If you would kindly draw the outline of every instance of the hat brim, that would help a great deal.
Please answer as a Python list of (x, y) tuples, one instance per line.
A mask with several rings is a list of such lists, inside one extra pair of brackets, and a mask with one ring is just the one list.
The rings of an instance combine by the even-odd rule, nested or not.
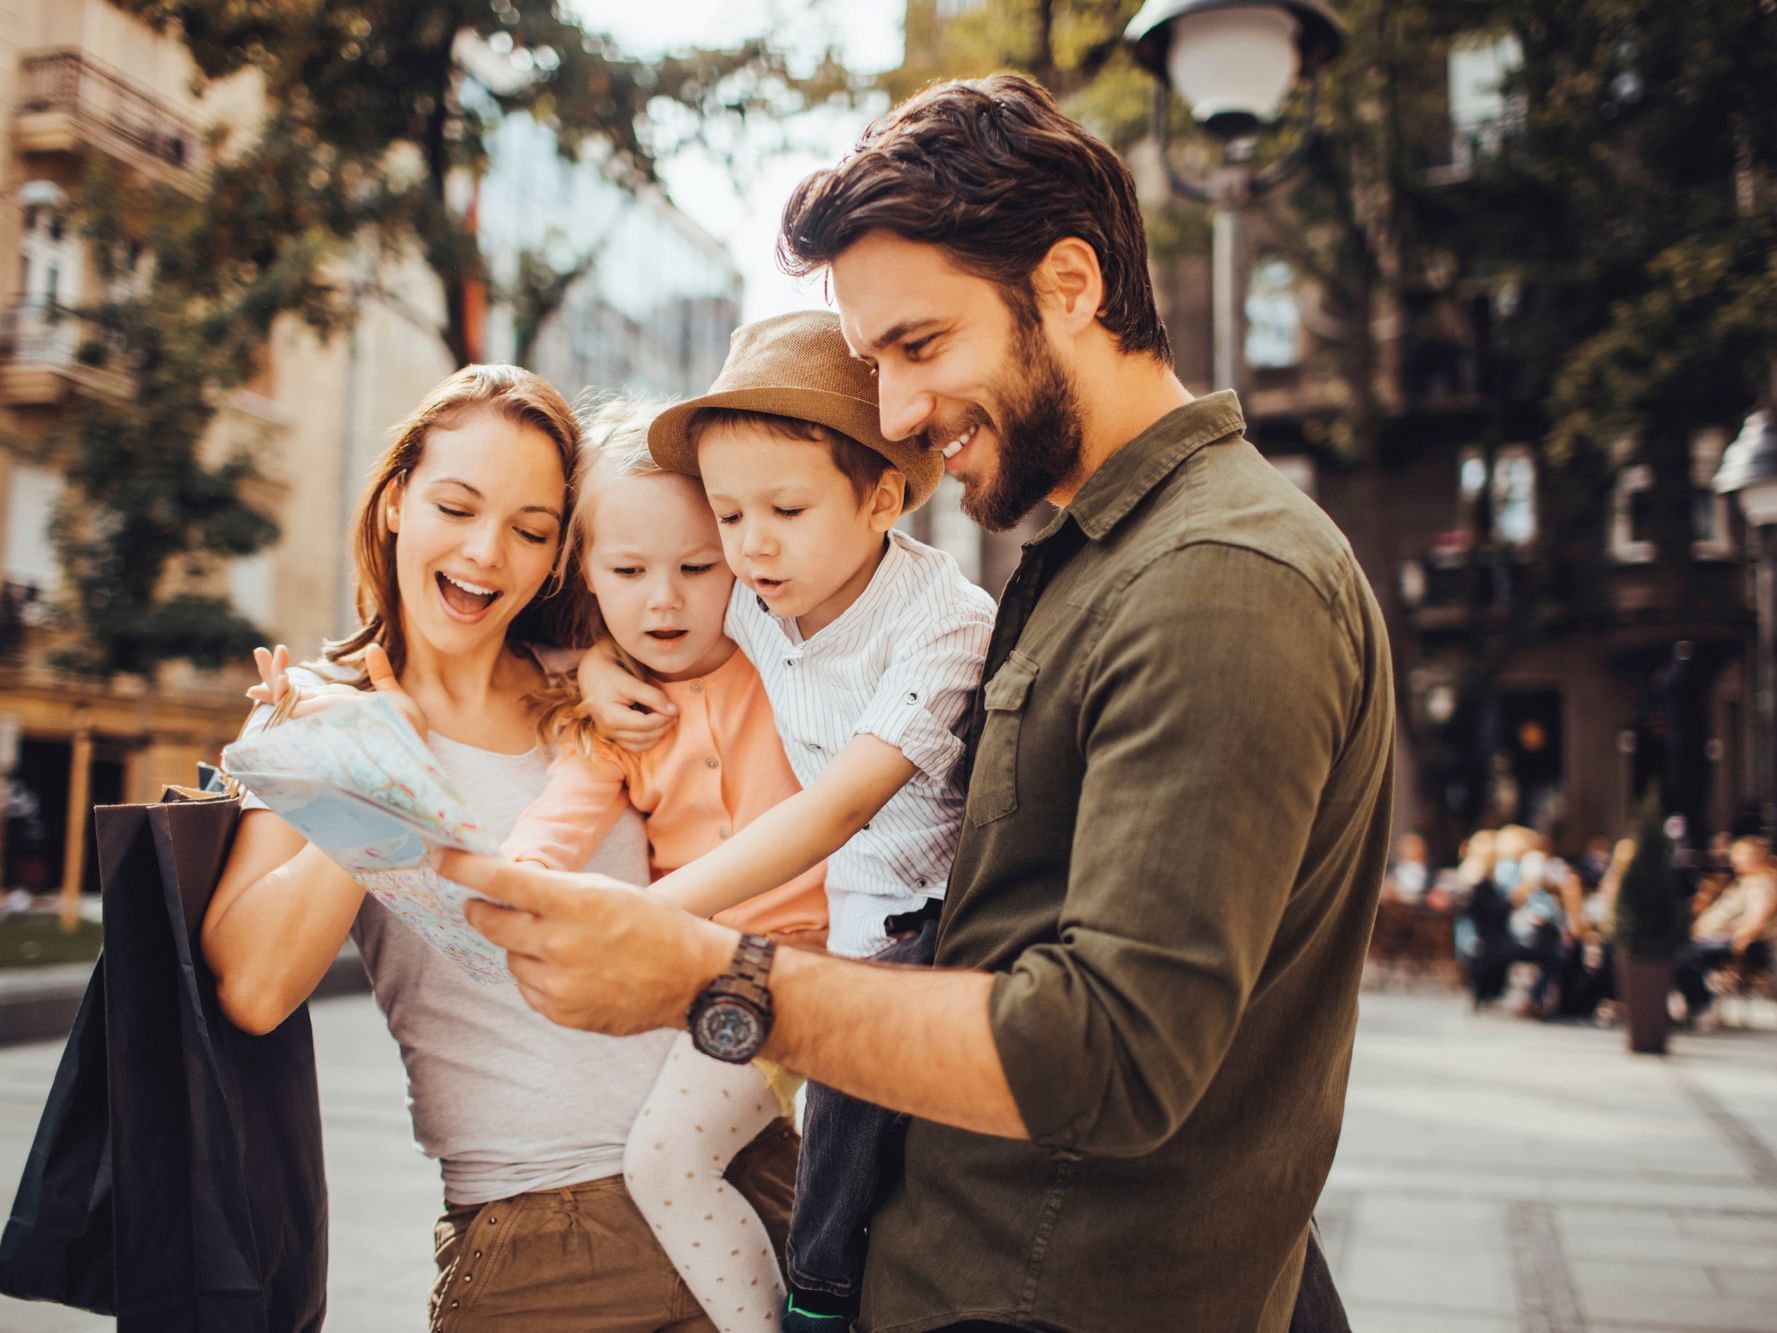
[(833, 429), (881, 454), (906, 477), (909, 495), (903, 512), (910, 512), (929, 500), (943, 474), (942, 459), (914, 440), (895, 442), (882, 440), (877, 405), (852, 396), (818, 389), (784, 386), (756, 386), (710, 393), (672, 406), (659, 414), (650, 425), (648, 439), (650, 453), (660, 468), (700, 478), (695, 445), (688, 427), (698, 411), (715, 408), (756, 412), (813, 422)]

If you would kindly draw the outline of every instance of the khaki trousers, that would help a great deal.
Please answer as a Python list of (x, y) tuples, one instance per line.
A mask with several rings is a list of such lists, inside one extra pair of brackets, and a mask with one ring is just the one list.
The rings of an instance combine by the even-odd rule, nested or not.
[[(437, 1275), (430, 1297), (428, 1327), (435, 1333), (639, 1333), (656, 1330), (689, 1333), (715, 1330), (672, 1266), (629, 1197), (620, 1174), (573, 1186), (534, 1192), (491, 1203), (448, 1208), (435, 1226)], [(788, 1121), (778, 1120), (737, 1156), (726, 1173), (730, 1182), (754, 1204), (780, 1255), (786, 1238), (799, 1141)]]

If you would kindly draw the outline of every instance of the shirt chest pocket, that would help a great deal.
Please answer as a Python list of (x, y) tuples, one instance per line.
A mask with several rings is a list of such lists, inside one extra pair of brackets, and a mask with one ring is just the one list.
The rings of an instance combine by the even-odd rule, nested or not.
[(1019, 741), (1031, 690), (1038, 673), (1038, 664), (1014, 650), (987, 684), (983, 696), (985, 720), (970, 779), (966, 808), (967, 821), (978, 827), (1012, 814), (1018, 808), (1017, 771)]

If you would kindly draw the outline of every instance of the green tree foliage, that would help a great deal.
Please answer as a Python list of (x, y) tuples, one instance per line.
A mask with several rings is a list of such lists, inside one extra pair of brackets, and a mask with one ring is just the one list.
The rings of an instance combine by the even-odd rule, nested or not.
[(1777, 5), (1726, 0), (1676, 6), (1652, 0), (1579, 0), (1559, 6), (1494, 0), (1478, 7), (1476, 27), (1512, 35), (1523, 60), (1506, 84), (1513, 110), (1496, 153), (1482, 159), (1467, 189), (1447, 193), (1430, 219), (1468, 271), (1519, 298), (1495, 324), (1496, 396), (1540, 447), (1551, 543), (1552, 606), (1569, 621), (1598, 606), (1610, 473), (1628, 462), (1651, 467), (1649, 534), (1665, 565), (1681, 580), (1689, 574), (1693, 521), (1691, 439), (1704, 426), (1733, 430), (1749, 408), (1777, 346), (1777, 197), (1771, 176), (1777, 145)]
[[(643, 62), (545, 0), (118, 0), (119, 7), (182, 39), (205, 83), (246, 75), (263, 87), (266, 110), (258, 125), (228, 127), (211, 142), (211, 168), (194, 193), (145, 185), (99, 169), (83, 194), (81, 219), (111, 296), (84, 313), (97, 331), (85, 353), (133, 376), (134, 402), (83, 401), (60, 441), (73, 488), (54, 526), (80, 640), (61, 664), (91, 677), (153, 672), (161, 662), (184, 658), (206, 667), (240, 660), (261, 632), (204, 588), (204, 575), (277, 539), (275, 524), (246, 498), (257, 475), (250, 446), (210, 459), (203, 446), (221, 402), (258, 372), (274, 323), (288, 314), (325, 336), (351, 318), (347, 257), (356, 246), (386, 256), (419, 253), (439, 280), (445, 314), (438, 336), (458, 365), (476, 354), (476, 297), (487, 295), (487, 271), (464, 195), (486, 163), (490, 133), (506, 115), (531, 115), (551, 128), (564, 155), (586, 154), (630, 187), (653, 179), (656, 159), (705, 127), (848, 92), (848, 76), (830, 54), (798, 69), (764, 40)], [(511, 299), (529, 336), (594, 256), (572, 257), (559, 267), (526, 255)], [(117, 264), (136, 245), (146, 249), (137, 282)]]
[[(904, 63), (879, 77), (878, 86), (896, 103), (938, 80), (954, 78), (975, 78), (1006, 69), (1024, 73), (1051, 90), (1066, 111), (1120, 151), (1130, 149), (1148, 135), (1154, 98), (1154, 81), (1133, 61), (1122, 35), (1142, 0), (985, 0), (953, 16), (941, 15), (937, 0), (915, 0), (907, 6)], [(1159, 264), (1209, 251), (1208, 210), (1188, 201), (1169, 199), (1150, 203), (1145, 215), (1151, 253)], [(1184, 112), (1174, 107), (1174, 121), (1183, 129)]]
[[(474, 293), (488, 278), (471, 217), (453, 197), (454, 183), (473, 181), (486, 164), (489, 134), (506, 115), (530, 115), (551, 128), (564, 155), (592, 154), (630, 185), (653, 178), (657, 157), (706, 125), (848, 92), (848, 77), (830, 52), (810, 70), (794, 72), (785, 56), (761, 38), (732, 49), (702, 49), (647, 62), (626, 55), (609, 36), (588, 29), (551, 0), (302, 0), (123, 0), (121, 7), (182, 36), (202, 76), (213, 81), (253, 70), (264, 85), (269, 111), (259, 136), (266, 149), (267, 189), (313, 196), (320, 207), (314, 222), (337, 236), (372, 234), (393, 250), (416, 245), (442, 286), (446, 318), (439, 335), (459, 366), (474, 353)], [(262, 242), (276, 252), (297, 232), (267, 225)]]
[[(264, 266), (222, 234), (228, 229), (209, 198), (194, 198), (168, 186), (146, 187), (99, 166), (86, 183), (80, 207), (90, 251), (110, 297), (84, 311), (90, 331), (78, 353), (83, 362), (122, 373), (134, 390), (127, 402), (104, 396), (82, 397), (53, 446), (62, 455), (70, 488), (53, 521), (52, 536), (64, 569), (77, 636), (57, 657), (61, 668), (98, 679), (125, 672), (149, 676), (161, 662), (183, 658), (208, 669), (241, 659), (262, 636), (254, 625), (204, 586), (219, 561), (251, 554), (276, 538), (276, 525), (244, 496), (258, 475), (249, 443), (216, 458), (200, 448), (225, 394), (248, 383), (259, 370), (272, 323), (282, 312), (294, 311), (325, 332), (336, 319), (330, 293), (318, 276), (328, 245), (312, 228), (299, 233)], [(231, 199), (252, 188), (256, 152), (217, 170), (210, 189)], [(135, 229), (137, 218), (149, 222), (146, 236)]]

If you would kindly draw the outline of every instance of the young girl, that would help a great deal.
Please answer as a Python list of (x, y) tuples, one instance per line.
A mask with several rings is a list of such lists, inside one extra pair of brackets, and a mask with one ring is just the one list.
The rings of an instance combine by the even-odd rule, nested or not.
[[(589, 422), (576, 482), (571, 539), (610, 640), (636, 672), (657, 683), (679, 709), (679, 727), (666, 742), (638, 756), (594, 738), (577, 713), (578, 691), (566, 690), (544, 720), (544, 735), (562, 747), (544, 794), (521, 815), (503, 846), (508, 855), (559, 869), (579, 867), (630, 803), (646, 815), (652, 871), (661, 876), (705, 854), (799, 788), (779, 741), (760, 677), (722, 628), (733, 582), (711, 510), (696, 479), (662, 471), (649, 456), (646, 432), (658, 406), (620, 399), (605, 404)], [(787, 1109), (781, 1077), (774, 1067), (732, 1066), (702, 1057), (681, 1036), (640, 1112), (624, 1153), (624, 1171), (630, 1194), (704, 1310), (725, 1331), (775, 1328), (785, 1294), (770, 1240), (756, 1213), (722, 1178), (733, 1153)], [(821, 866), (718, 917), (740, 929), (783, 936), (822, 929), (827, 921)]]
[[(445, 1207), (434, 1234), (437, 1270), (426, 1327), (438, 1333), (521, 1327), (531, 1333), (709, 1328), (628, 1199), (621, 1173), (624, 1146), (672, 1044), (665, 1032), (613, 1040), (561, 1029), (530, 1010), (515, 987), (482, 987), (411, 931), (282, 819), (249, 801), (201, 932), (225, 1013), (247, 1031), (270, 1031), (307, 998), (349, 934), (358, 942), (379, 1006), (402, 1050), (415, 1142), (441, 1165)], [(483, 825), (500, 835), (545, 788), (548, 755), (535, 744), (540, 715), (534, 700), (549, 685), (531, 645), (583, 645), (590, 598), (578, 579), (564, 580), (563, 536), (581, 431), (567, 402), (541, 378), (511, 366), (470, 366), (442, 381), (395, 431), (364, 492), (355, 529), (360, 627), (318, 661), (284, 674), (285, 652), (263, 655), (264, 705), (298, 689), (297, 714), (326, 705), (330, 692), (376, 682), (395, 696)], [(748, 1150), (735, 1173), (775, 1224), (786, 1219), (795, 1136), (781, 1125)], [(644, 828), (635, 813), (620, 812), (587, 869), (631, 882), (642, 879), (647, 861)]]

